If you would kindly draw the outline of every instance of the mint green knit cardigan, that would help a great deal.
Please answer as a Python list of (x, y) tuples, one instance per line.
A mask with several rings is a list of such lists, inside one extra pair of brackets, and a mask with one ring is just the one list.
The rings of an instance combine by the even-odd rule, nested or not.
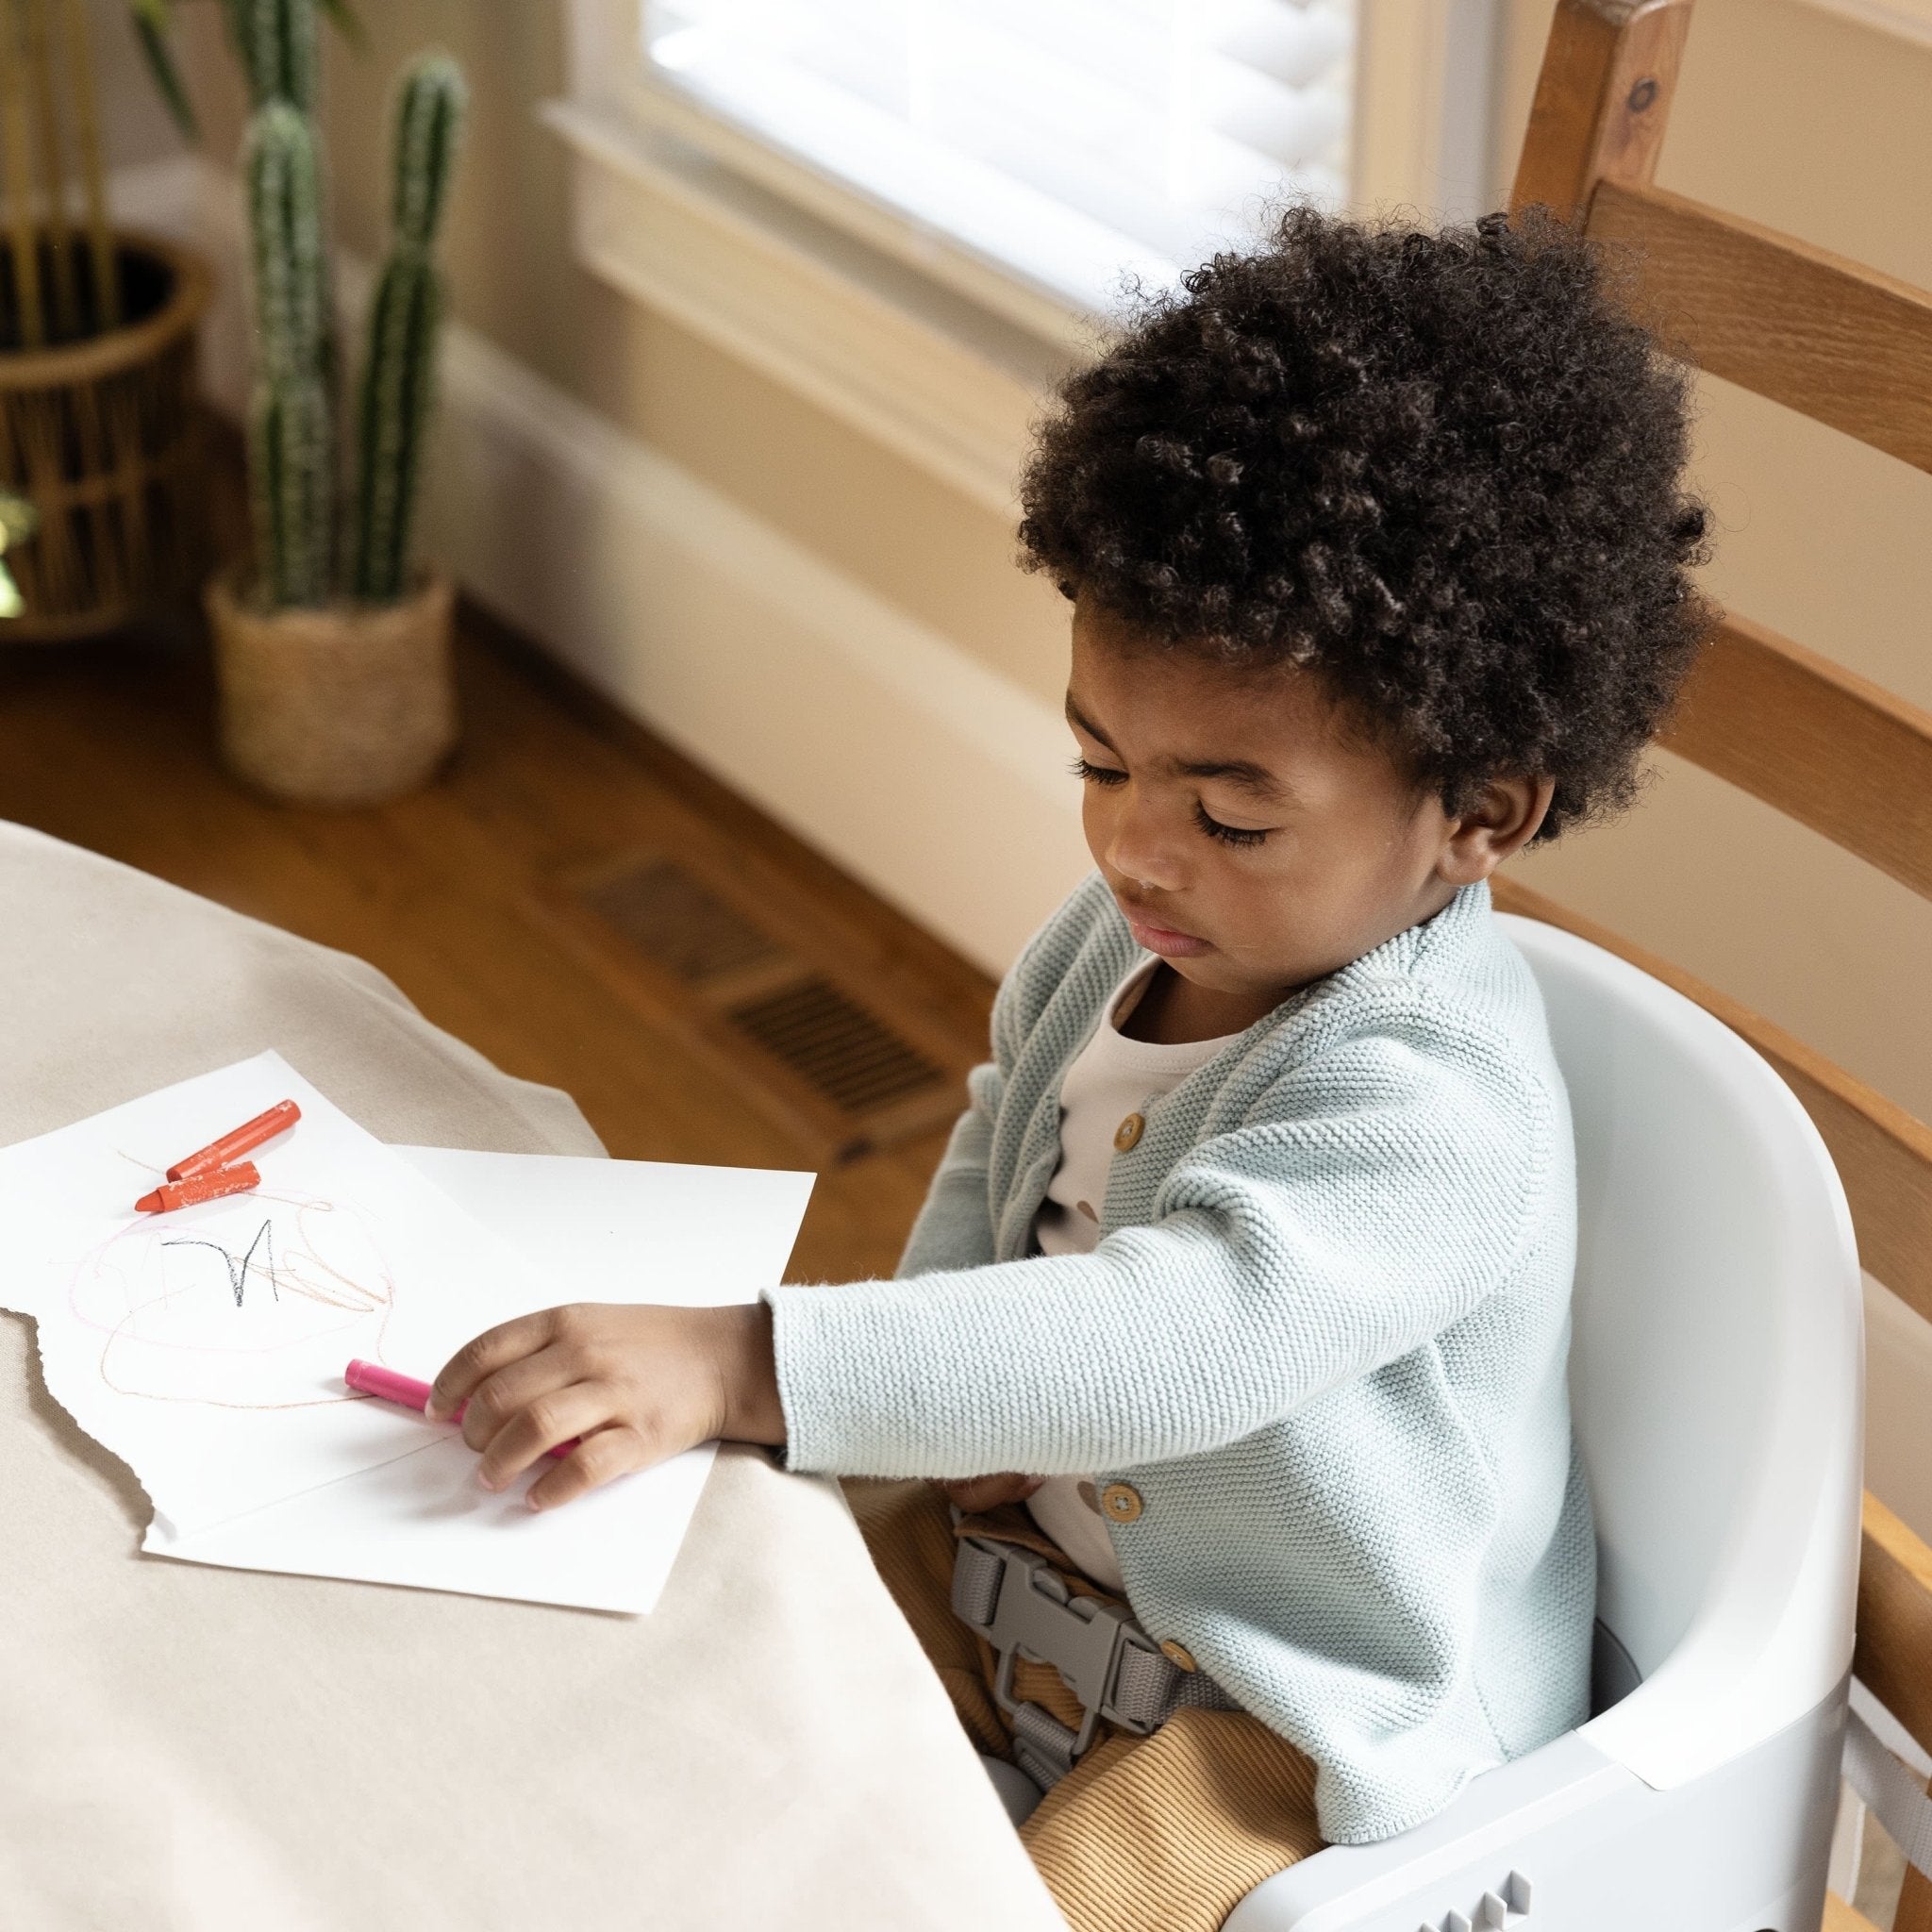
[(1058, 1158), (1060, 1081), (1140, 954), (1102, 879), (1086, 882), (1027, 947), (995, 1001), (992, 1061), (971, 1075), (970, 1094), (895, 1279), (769, 1290), (791, 1468), (858, 1475), (955, 1477), (999, 1471), (1086, 1474), (1139, 1492), (1140, 1515), (1108, 1524), (1136, 1616), (1158, 1641), (1177, 1640), (1235, 1699), (1315, 1760), (1320, 1827), (1330, 1842), (1368, 1842), (1422, 1823), (1485, 1770), (1585, 1720), (1594, 1588), (1593, 1529), (1565, 1390), (1575, 1224), (1573, 1142), (1567, 1103), (1533, 977), (1494, 920), (1486, 885), (1465, 889), (1441, 913), (1292, 996), (1146, 1111), (1140, 1142), (1113, 1159), (1095, 1252), (1052, 1258), (1031, 1254), (1030, 1228)]

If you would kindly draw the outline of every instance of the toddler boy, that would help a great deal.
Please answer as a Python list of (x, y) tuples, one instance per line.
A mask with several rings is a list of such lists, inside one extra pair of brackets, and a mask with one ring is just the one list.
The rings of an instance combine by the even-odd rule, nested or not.
[[(1689, 582), (1705, 522), (1682, 491), (1685, 385), (1617, 305), (1591, 250), (1554, 223), (1495, 219), (1431, 235), (1291, 212), (1258, 253), (1216, 258), (1067, 382), (1024, 477), (1024, 556), (1072, 600), (1069, 704), (1095, 872), (1034, 940), (999, 991), (991, 1044), (894, 1280), (771, 1290), (754, 1311), (568, 1307), (490, 1331), (438, 1377), (436, 1411), (470, 1397), (464, 1433), (499, 1484), (574, 1434), (585, 1444), (531, 1491), (540, 1507), (714, 1432), (783, 1444), (790, 1467), (902, 1481), (852, 1492), (874, 1557), (1016, 1806), (1029, 1849), (1075, 1927), (1213, 1927), (1259, 1879), (1324, 1843), (1378, 1840), (1429, 1818), (1482, 1771), (1547, 1741), (1585, 1717), (1594, 1586), (1592, 1525), (1565, 1394), (1575, 1196), (1569, 1115), (1533, 978), (1492, 919), (1487, 878), (1513, 852), (1618, 806), (1708, 622)], [(1008, 1611), (1025, 1602), (1029, 1648), (1059, 1669), (1019, 1658)]]

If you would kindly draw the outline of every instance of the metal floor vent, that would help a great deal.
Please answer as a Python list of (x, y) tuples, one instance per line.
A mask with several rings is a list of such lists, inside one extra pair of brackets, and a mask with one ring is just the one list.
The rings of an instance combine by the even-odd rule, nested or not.
[(772, 1055), (792, 1068), (841, 1110), (860, 1115), (944, 1080), (941, 1070), (824, 979), (812, 976), (768, 996), (736, 1007), (727, 1014), (732, 1023)]
[(738, 1076), (786, 1123), (823, 1143), (833, 1158), (846, 1158), (949, 1123), (964, 1104), (963, 1075), (974, 1056), (963, 1041), (960, 1051), (929, 1050), (858, 998), (845, 974), (833, 975), (843, 957), (836, 935), (826, 932), (823, 945), (796, 943), (771, 931), (747, 902), (747, 889), (697, 861), (651, 853), (574, 873), (550, 900), (606, 972), (659, 1024), (669, 1024)]

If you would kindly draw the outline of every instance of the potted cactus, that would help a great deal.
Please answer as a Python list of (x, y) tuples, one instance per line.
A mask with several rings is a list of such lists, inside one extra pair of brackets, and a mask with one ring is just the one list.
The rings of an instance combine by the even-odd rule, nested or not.
[(465, 95), (460, 70), (443, 54), (422, 55), (403, 75), (395, 104), (391, 247), (373, 297), (354, 409), (355, 466), (347, 496), (337, 489), (337, 348), (325, 233), (324, 172), (314, 115), (315, 0), (253, 0), (229, 11), (254, 104), (242, 156), (249, 230), (249, 292), (258, 362), (246, 432), (255, 552), (252, 573), (218, 575), (206, 592), (215, 646), (222, 752), (231, 771), (253, 786), (286, 799), (336, 806), (374, 803), (425, 783), (452, 747), (457, 731), (451, 665), (453, 590), (444, 575), (412, 569), (410, 541), (427, 433), (441, 291), (432, 253), (453, 168)]

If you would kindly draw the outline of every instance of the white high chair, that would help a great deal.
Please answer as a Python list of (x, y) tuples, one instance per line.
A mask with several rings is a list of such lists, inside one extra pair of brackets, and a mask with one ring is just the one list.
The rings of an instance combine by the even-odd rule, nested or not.
[(1576, 1121), (1580, 1225), (1572, 1366), (1575, 1424), (1590, 1476), (1601, 1551), (1594, 1716), (1580, 1729), (1479, 1778), (1435, 1821), (1375, 1846), (1331, 1848), (1261, 1884), (1229, 1916), (1228, 1932), (1461, 1932), (1491, 1925), (1559, 1932), (1816, 1932), (1839, 1785), (1859, 1545), (1862, 1367), (1859, 1276), (1844, 1195), (1819, 1134), (1788, 1088), (1739, 1037), (1684, 996), (1595, 945), (1541, 922), (1509, 917), (1505, 924), (1539, 978)]

